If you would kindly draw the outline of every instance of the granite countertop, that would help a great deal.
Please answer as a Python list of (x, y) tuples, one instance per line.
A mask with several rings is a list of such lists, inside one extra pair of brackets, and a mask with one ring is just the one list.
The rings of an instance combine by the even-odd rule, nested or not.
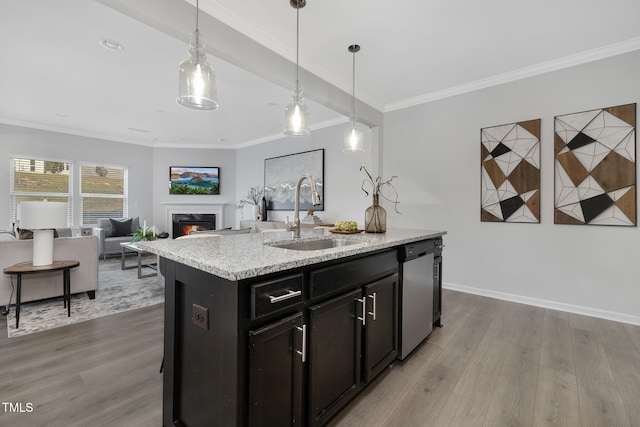
[[(334, 234), (325, 229), (301, 229), (301, 238), (293, 240), (291, 232), (284, 231), (267, 233), (257, 233), (178, 239), (168, 239), (136, 243), (140, 248), (166, 258), (232, 281), (244, 279), (341, 258), (393, 247), (412, 242), (442, 236), (446, 231), (407, 229), (389, 229), (383, 234)], [(305, 251), (278, 248), (272, 245), (322, 239), (335, 238), (354, 240), (360, 243), (321, 250)]]

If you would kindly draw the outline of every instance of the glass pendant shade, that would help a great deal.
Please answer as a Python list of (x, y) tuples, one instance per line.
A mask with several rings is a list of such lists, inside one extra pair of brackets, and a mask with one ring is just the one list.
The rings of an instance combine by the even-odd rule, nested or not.
[(189, 109), (209, 111), (218, 109), (216, 79), (213, 67), (206, 62), (206, 56), (204, 45), (200, 44), (199, 37), (199, 30), (196, 29), (192, 34), (189, 51), (189, 57), (182, 61), (179, 66), (179, 94), (177, 100), (178, 104)]
[(310, 134), (310, 125), (309, 114), (306, 106), (303, 101), (302, 94), (299, 84), (296, 84), (296, 86), (293, 90), (292, 102), (285, 108), (285, 125), (284, 134), (292, 136), (305, 136)]
[(350, 126), (344, 131), (344, 141), (343, 152), (355, 153), (364, 152), (364, 136), (362, 131), (357, 128), (357, 119), (355, 111), (355, 55), (360, 49), (360, 45), (355, 44), (348, 47), (348, 51), (353, 54), (353, 74), (352, 109), (350, 119)]
[(296, 81), (295, 86), (292, 92), (292, 100), (285, 110), (285, 119), (284, 134), (291, 136), (306, 136), (310, 134), (310, 124), (309, 113), (306, 106), (303, 101), (301, 85), (299, 79), (299, 10), (306, 5), (306, 0), (290, 0), (290, 5), (296, 9)]
[(350, 153), (364, 152), (364, 136), (362, 131), (357, 128), (357, 121), (352, 119), (351, 124), (344, 132), (344, 145), (343, 152), (352, 152)]

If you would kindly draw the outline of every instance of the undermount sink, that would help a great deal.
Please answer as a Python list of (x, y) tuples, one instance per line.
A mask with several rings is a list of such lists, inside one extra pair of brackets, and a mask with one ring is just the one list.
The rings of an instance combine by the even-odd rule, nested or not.
[(275, 247), (286, 249), (305, 251), (320, 250), (333, 248), (346, 246), (361, 243), (361, 241), (351, 240), (345, 239), (334, 238), (330, 239), (314, 240), (271, 245)]

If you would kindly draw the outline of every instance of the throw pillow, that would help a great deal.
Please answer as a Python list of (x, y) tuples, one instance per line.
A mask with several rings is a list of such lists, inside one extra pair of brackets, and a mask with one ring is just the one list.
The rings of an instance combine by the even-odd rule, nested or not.
[(131, 235), (131, 228), (132, 218), (127, 218), (129, 219), (122, 220), (110, 219), (111, 224), (112, 228), (112, 236), (114, 237)]

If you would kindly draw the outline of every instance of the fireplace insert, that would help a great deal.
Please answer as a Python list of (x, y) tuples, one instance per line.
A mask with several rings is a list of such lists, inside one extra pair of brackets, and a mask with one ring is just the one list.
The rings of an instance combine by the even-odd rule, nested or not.
[(190, 231), (216, 230), (216, 214), (172, 214), (173, 234), (174, 239), (181, 236), (188, 235)]

